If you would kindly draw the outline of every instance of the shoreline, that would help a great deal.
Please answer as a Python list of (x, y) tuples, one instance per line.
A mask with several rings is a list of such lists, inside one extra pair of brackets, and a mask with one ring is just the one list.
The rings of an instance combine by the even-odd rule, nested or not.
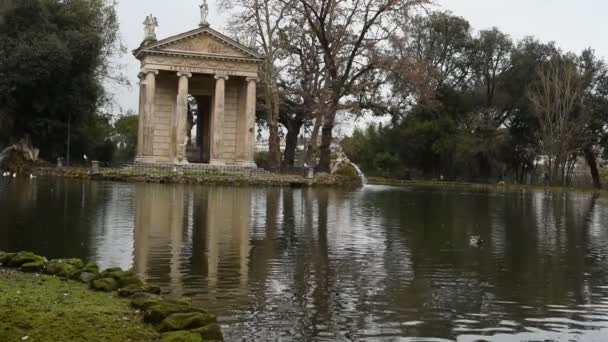
[(542, 185), (512, 184), (507, 183), (503, 184), (476, 183), (468, 182), (431, 181), (411, 180), (399, 180), (374, 177), (368, 177), (368, 184), (373, 185), (382, 185), (406, 187), (413, 187), (446, 188), (470, 188), (484, 190), (542, 190), (564, 192), (580, 192), (604, 194), (607, 191), (603, 189), (597, 189), (589, 187), (570, 187), (552, 186), (546, 187)]
[(250, 186), (257, 187), (278, 187), (307, 188), (323, 187), (352, 189), (361, 187), (361, 182), (345, 176), (324, 174), (317, 174), (312, 180), (298, 175), (278, 174), (255, 175), (247, 176), (235, 173), (221, 172), (185, 172), (182, 176), (168, 170), (161, 170), (147, 171), (132, 169), (103, 168), (94, 174), (90, 168), (66, 167), (62, 168), (46, 167), (33, 168), (33, 173), (38, 176), (45, 176), (118, 182), (137, 183), (187, 184), (212, 185), (246, 187)]

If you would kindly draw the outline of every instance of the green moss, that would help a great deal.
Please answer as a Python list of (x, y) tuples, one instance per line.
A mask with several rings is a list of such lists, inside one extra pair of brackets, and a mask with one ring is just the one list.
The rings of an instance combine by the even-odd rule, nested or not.
[(34, 262), (29, 262), (22, 265), (20, 269), (24, 272), (40, 272), (44, 270), (45, 268), (46, 263), (43, 261), (32, 261)]
[(188, 331), (178, 331), (174, 332), (163, 334), (162, 341), (165, 342), (202, 342), (203, 340), (200, 334), (194, 332)]
[(193, 332), (199, 333), (203, 340), (223, 341), (223, 335), (221, 329), (221, 328), (218, 324), (214, 323), (205, 326), (201, 328), (190, 330)]
[(90, 342), (123, 341), (157, 341), (159, 337), (152, 327), (144, 325), (137, 313), (129, 307), (129, 302), (106, 293), (94, 292), (87, 289), (85, 285), (78, 282), (66, 281), (51, 276), (28, 274), (0, 268), (0, 333), (2, 341), (20, 341), (22, 337), (27, 336), (33, 341), (86, 341)]
[(161, 300), (159, 296), (149, 294), (145, 293), (137, 293), (132, 296), (131, 302), (131, 306), (138, 309), (146, 310), (152, 306), (159, 304)]
[(94, 280), (111, 278), (115, 280), (117, 286), (114, 290), (121, 288), (132, 287), (130, 288), (140, 287), (144, 287), (143, 281), (133, 272), (129, 271), (124, 271), (119, 268), (112, 268), (104, 271), (95, 276)]
[(82, 268), (82, 272), (92, 273), (95, 274), (99, 273), (99, 269), (97, 265), (95, 263), (89, 262)]
[(118, 283), (114, 278), (108, 277), (106, 278), (95, 279), (90, 282), (90, 287), (95, 290), (99, 291), (110, 292), (117, 290), (119, 287)]
[(191, 307), (191, 306), (171, 302), (163, 301), (159, 302), (159, 303), (152, 305), (145, 310), (144, 317), (144, 321), (148, 323), (157, 324), (161, 323), (164, 319), (173, 314), (178, 313), (183, 313), (198, 312), (202, 313), (207, 314), (207, 312), (201, 309)]
[(17, 253), (9, 253), (1, 251), (0, 252), (0, 263), (4, 264), (9, 263), (7, 262), (11, 260), (16, 254)]
[(215, 316), (207, 314), (196, 312), (189, 313), (178, 313), (172, 314), (167, 317), (161, 322), (157, 328), (158, 331), (163, 332), (194, 329), (202, 327), (210, 323), (214, 323), (216, 320)]
[(47, 259), (41, 256), (35, 254), (31, 252), (24, 251), (16, 254), (9, 259), (7, 263), (9, 267), (19, 267), (25, 264), (35, 262), (42, 262), (46, 264), (48, 261)]
[(47, 264), (46, 269), (46, 273), (72, 279), (78, 279), (84, 264), (80, 259), (53, 259)]

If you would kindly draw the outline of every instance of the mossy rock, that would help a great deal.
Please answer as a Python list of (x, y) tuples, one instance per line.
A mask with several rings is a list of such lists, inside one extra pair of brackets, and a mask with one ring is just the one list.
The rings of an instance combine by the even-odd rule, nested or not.
[(203, 327), (208, 324), (213, 323), (217, 320), (213, 315), (196, 312), (190, 312), (188, 313), (176, 313), (172, 314), (167, 317), (158, 325), (157, 330), (160, 332), (164, 332), (195, 329)]
[(192, 304), (192, 298), (188, 297), (181, 296), (179, 297), (167, 298), (166, 297), (165, 302), (174, 304), (181, 305), (191, 306)]
[(3, 264), (8, 264), (8, 262), (17, 254), (15, 253), (9, 253), (1, 251), (0, 252), (0, 263)]
[(157, 324), (161, 323), (164, 319), (173, 314), (178, 313), (186, 313), (197, 312), (207, 314), (207, 312), (201, 309), (191, 307), (191, 306), (162, 301), (156, 304), (149, 306), (145, 311), (144, 316), (144, 320), (146, 323)]
[(118, 283), (114, 278), (108, 277), (107, 278), (95, 279), (90, 282), (90, 287), (95, 290), (99, 291), (110, 292), (115, 291), (119, 288), (119, 284)]
[(33, 262), (26, 263), (22, 265), (21, 266), (20, 270), (24, 272), (29, 272), (31, 273), (44, 271), (46, 263), (43, 261), (35, 261)]
[(195, 332), (199, 334), (202, 338), (204, 340), (223, 341), (223, 334), (220, 326), (216, 323), (212, 323), (203, 327), (191, 330), (191, 332)]
[(72, 279), (78, 279), (80, 275), (81, 271), (85, 264), (79, 259), (54, 259), (49, 261), (46, 268), (46, 273), (49, 274), (67, 278)]
[(19, 267), (26, 263), (39, 262), (47, 263), (49, 261), (44, 257), (40, 256), (33, 253), (32, 252), (22, 251), (11, 257), (7, 263), (9, 267)]
[(145, 288), (145, 292), (150, 294), (159, 295), (160, 295), (162, 290), (161, 289), (159, 286), (146, 286)]
[(138, 309), (146, 310), (152, 306), (160, 303), (161, 299), (159, 296), (146, 293), (135, 293), (131, 298), (131, 306)]
[(79, 276), (79, 280), (84, 283), (87, 284), (91, 282), (95, 277), (96, 276), (94, 273), (86, 272), (81, 272)]
[(118, 288), (135, 287), (144, 287), (143, 281), (137, 276), (137, 274), (131, 271), (124, 271), (119, 268), (111, 268), (113, 269), (108, 269), (98, 274), (94, 279), (113, 278), (118, 284)]
[(103, 273), (110, 273), (119, 271), (123, 271), (122, 268), (118, 267), (111, 267), (113, 268), (109, 268), (103, 271)]
[(161, 291), (160, 287), (156, 286), (145, 286), (129, 285), (123, 288), (120, 288), (118, 292), (119, 296), (127, 298), (129, 297), (133, 297), (135, 295), (139, 293), (145, 293), (157, 295), (160, 295)]
[(94, 274), (98, 274), (99, 272), (99, 268), (95, 263), (89, 262), (82, 268), (82, 272), (85, 272)]
[(203, 340), (200, 334), (194, 332), (188, 331), (177, 331), (166, 333), (162, 335), (162, 342), (202, 342)]

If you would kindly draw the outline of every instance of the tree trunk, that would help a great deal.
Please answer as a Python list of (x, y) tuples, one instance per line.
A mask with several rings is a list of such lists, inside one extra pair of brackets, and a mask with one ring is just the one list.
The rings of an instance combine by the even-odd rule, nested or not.
[(306, 165), (311, 166), (313, 163), (313, 159), (317, 151), (317, 145), (318, 137), (323, 120), (323, 115), (319, 112), (316, 117), (310, 139), (307, 145), (304, 161)]
[(270, 113), (268, 122), (269, 128), (269, 148), (268, 163), (270, 170), (275, 171), (279, 169), (281, 164), (280, 138), (279, 133), (279, 99), (278, 92), (273, 89), (271, 95), (266, 97), (268, 106)]
[(286, 124), (287, 129), (286, 142), (284, 153), (283, 162), (283, 169), (293, 168), (295, 163), (295, 154), (298, 142), (298, 139), (303, 122), (299, 120), (292, 120), (287, 126)]
[(601, 189), (602, 187), (599, 173), (595, 154), (592, 149), (591, 144), (583, 149), (584, 156), (589, 167), (593, 181), (593, 184), (596, 189)]
[[(327, 118), (324, 123), (322, 129), (322, 133), (320, 151), (320, 159), (317, 168), (318, 172), (324, 172), (329, 173), (331, 164), (331, 149), (333, 126), (333, 119)], [(332, 116), (330, 113), (328, 116)]]

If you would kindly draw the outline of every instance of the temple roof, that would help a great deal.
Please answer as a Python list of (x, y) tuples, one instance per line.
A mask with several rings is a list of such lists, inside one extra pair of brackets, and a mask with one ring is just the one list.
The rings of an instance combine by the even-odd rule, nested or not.
[(157, 41), (146, 44), (133, 51), (136, 58), (141, 59), (147, 54), (176, 55), (199, 58), (227, 59), (253, 62), (257, 63), (262, 61), (263, 57), (254, 50), (223, 34), (210, 28), (209, 26), (202, 26), (202, 27)]

